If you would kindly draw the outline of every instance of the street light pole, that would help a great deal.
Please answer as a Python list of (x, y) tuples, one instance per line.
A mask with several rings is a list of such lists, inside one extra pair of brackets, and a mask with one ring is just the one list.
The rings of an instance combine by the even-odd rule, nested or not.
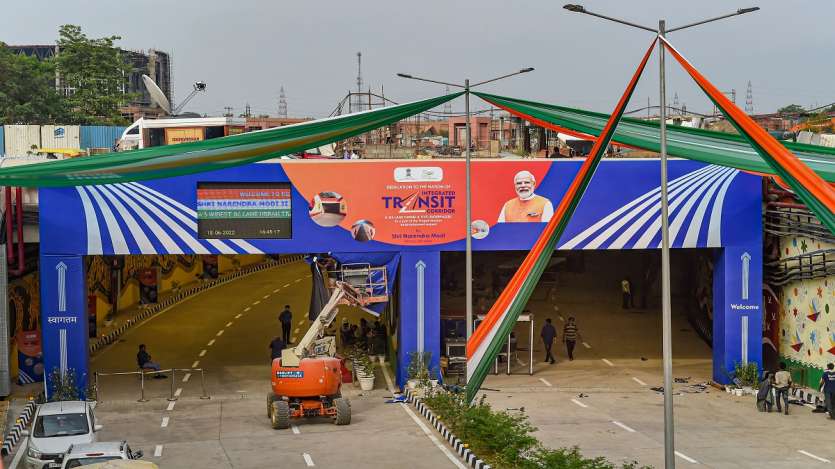
[[(662, 260), (662, 353), (664, 380), (664, 423), (665, 469), (673, 469), (675, 465), (673, 402), (673, 395), (671, 327), (670, 253), (667, 158), (665, 65), (665, 52), (663, 43), (659, 40), (659, 110), (659, 142), (661, 182), (660, 189), (661, 194)], [(581, 13), (615, 22), (621, 24), (655, 33), (662, 38), (668, 33), (759, 10), (759, 7), (743, 8), (731, 13), (691, 23), (667, 30), (665, 20), (660, 20), (657, 30), (652, 28), (586, 10), (581, 4), (566, 4), (563, 8), (572, 12)]]
[(472, 336), (473, 328), (473, 312), (472, 297), (473, 293), (472, 276), (472, 230), (471, 201), (471, 125), (470, 102), (470, 82), (467, 78), (464, 85), (466, 129), (465, 172), (466, 184), (465, 188), (466, 196), (466, 215), (465, 274), (465, 289), (466, 307), (465, 311), (466, 331), (466, 339), (468, 340)]
[[(666, 100), (665, 57), (664, 45), (662, 41), (658, 41), (659, 63), (659, 85), (660, 113), (659, 118), (660, 138), (661, 208), (662, 242), (662, 356), (663, 364), (664, 394), (664, 430), (665, 468), (670, 469), (675, 467), (674, 440), (674, 419), (673, 414), (671, 322), (670, 250), (668, 210), (668, 190), (666, 126)], [(665, 31), (665, 20), (659, 20), (658, 36), (664, 37)]]

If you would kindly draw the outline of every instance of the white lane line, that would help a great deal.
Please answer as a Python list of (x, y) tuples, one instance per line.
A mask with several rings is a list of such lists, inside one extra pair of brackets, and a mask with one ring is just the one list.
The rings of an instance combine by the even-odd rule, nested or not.
[(164, 428), (168, 426), (169, 422), (169, 418), (170, 417), (166, 416), (162, 418), (161, 427), (162, 428)]
[(216, 335), (218, 337), (222, 335), (223, 335), (224, 331), (222, 328)]
[(283, 285), (283, 288), (286, 288), (290, 286), (290, 283), (286, 283), (288, 284)]
[(198, 361), (194, 361), (191, 367), (192, 368), (197, 368), (200, 362)]
[(277, 288), (273, 290), (273, 293), (278, 293), (280, 290), (280, 288)]
[(304, 277), (309, 278), (313, 277), (312, 276), (311, 274), (308, 274)]
[(182, 393), (183, 389), (178, 387), (174, 394), (175, 397), (179, 397)]
[(191, 374), (192, 373), (186, 373), (183, 377), (182, 382), (185, 383), (189, 381)]
[(583, 408), (587, 408), (589, 407), (585, 404), (575, 399), (571, 399), (571, 402)]
[(215, 339), (210, 340), (207, 344), (207, 346), (211, 346), (215, 343)]
[(694, 464), (698, 464), (698, 461), (678, 451), (675, 451), (675, 455), (681, 458), (690, 463)]
[[(467, 467), (442, 443), (438, 440), (434, 434), (416, 414), (412, 410), (408, 404), (402, 403), (399, 405), (410, 417), (437, 448), (442, 451), (447, 458), (459, 469), (467, 469)], [(387, 366), (383, 365), (382, 369), (388, 388), (391, 393), (396, 393), (397, 389), (395, 388)], [(381, 364), (383, 363), (382, 356), (380, 359)]]
[(242, 314), (238, 313), (240, 314), (238, 314), (233, 318), (238, 319), (242, 317)]
[(301, 328), (297, 328), (294, 330), (294, 333), (297, 333), (295, 334), (299, 333), (300, 329)]
[(293, 282), (296, 283), (301, 282), (302, 279), (300, 278), (298, 279), (297, 279)]
[(827, 459), (820, 457), (806, 451), (802, 450), (796, 450), (800, 453), (806, 456), (814, 459), (824, 463), (831, 463), (831, 461)]
[(251, 309), (251, 307), (246, 307), (244, 310), (244, 312), (249, 312)]
[(563, 322), (565, 321), (564, 317), (563, 316), (559, 316), (559, 320)]
[(297, 425), (293, 424), (294, 425), (291, 425), (292, 432), (297, 435), (301, 433), (300, 430)]
[(639, 384), (639, 385), (643, 386), (647, 386), (647, 384), (638, 378), (636, 377), (632, 377), (632, 380)]
[(163, 445), (156, 445), (155, 448), (154, 453), (154, 457), (161, 457), (162, 455), (163, 449)]
[(555, 311), (558, 311), (559, 309), (557, 305), (554, 305), (553, 308)]
[(261, 298), (264, 299), (265, 299), (265, 300), (269, 298), (270, 296), (270, 294), (266, 294), (268, 295), (265, 295)]
[(303, 457), (307, 466), (307, 467), (311, 467), (315, 466), (315, 465), (311, 457), (308, 453), (303, 453)]
[(231, 321), (227, 323), (225, 327), (229, 327), (233, 325), (233, 321), (232, 323)]
[(252, 305), (254, 306), (260, 304), (261, 301), (259, 300), (257, 300), (253, 302)]
[(292, 344), (293, 343), (296, 343), (296, 338), (294, 335), (291, 339)]
[(604, 359), (600, 359), (609, 366), (611, 367), (615, 367), (615, 366), (612, 362), (607, 359), (603, 358)]
[(298, 325), (303, 325), (305, 321), (304, 320), (300, 320), (298, 323)]
[(544, 378), (540, 378), (538, 379), (548, 387), (552, 387), (552, 384), (549, 382)]
[(582, 344), (586, 349), (590, 349), (592, 348), (587, 342), (583, 341)]
[(198, 356), (201, 357), (205, 356), (207, 352), (204, 348), (203, 351), (202, 349)]
[(616, 421), (612, 421), (612, 423), (621, 428), (631, 433), (635, 433), (637, 431), (620, 422)]
[(174, 407), (176, 403), (176, 401), (170, 401), (168, 405), (166, 410), (169, 411), (173, 411)]

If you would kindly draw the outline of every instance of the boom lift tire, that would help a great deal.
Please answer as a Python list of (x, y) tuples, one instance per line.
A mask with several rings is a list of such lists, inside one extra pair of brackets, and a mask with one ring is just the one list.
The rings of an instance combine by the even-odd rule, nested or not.
[(289, 402), (282, 400), (277, 400), (272, 403), (271, 425), (273, 429), (287, 429), (290, 425), (290, 413)]
[(336, 415), (334, 421), (335, 425), (346, 425), (350, 424), (351, 420), (351, 409), (349, 401), (344, 398), (340, 397), (333, 400), (333, 403), (336, 408)]
[(273, 402), (275, 402), (277, 398), (276, 397), (272, 392), (268, 392), (267, 395), (267, 417), (271, 419), (272, 418), (272, 414)]

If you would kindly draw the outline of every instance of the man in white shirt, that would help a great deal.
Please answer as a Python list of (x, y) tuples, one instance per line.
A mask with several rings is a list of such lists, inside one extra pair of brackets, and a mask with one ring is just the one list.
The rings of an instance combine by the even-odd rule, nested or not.
[(774, 386), (776, 394), (776, 402), (777, 412), (781, 412), (781, 396), (785, 407), (784, 415), (788, 415), (789, 411), (788, 395), (792, 382), (790, 373), (786, 370), (786, 366), (785, 362), (780, 362), (780, 370), (775, 374), (775, 378)]

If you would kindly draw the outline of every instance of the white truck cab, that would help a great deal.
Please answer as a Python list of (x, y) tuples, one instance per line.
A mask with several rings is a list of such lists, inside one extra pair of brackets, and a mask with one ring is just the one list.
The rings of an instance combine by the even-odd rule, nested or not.
[(39, 406), (35, 414), (31, 431), (24, 431), (23, 435), (28, 436), (26, 452), (24, 460), (26, 469), (45, 469), (60, 468), (64, 455), (71, 446), (96, 442), (98, 438), (96, 434), (102, 427), (96, 424), (92, 405), (85, 401), (64, 401), (46, 403)]

